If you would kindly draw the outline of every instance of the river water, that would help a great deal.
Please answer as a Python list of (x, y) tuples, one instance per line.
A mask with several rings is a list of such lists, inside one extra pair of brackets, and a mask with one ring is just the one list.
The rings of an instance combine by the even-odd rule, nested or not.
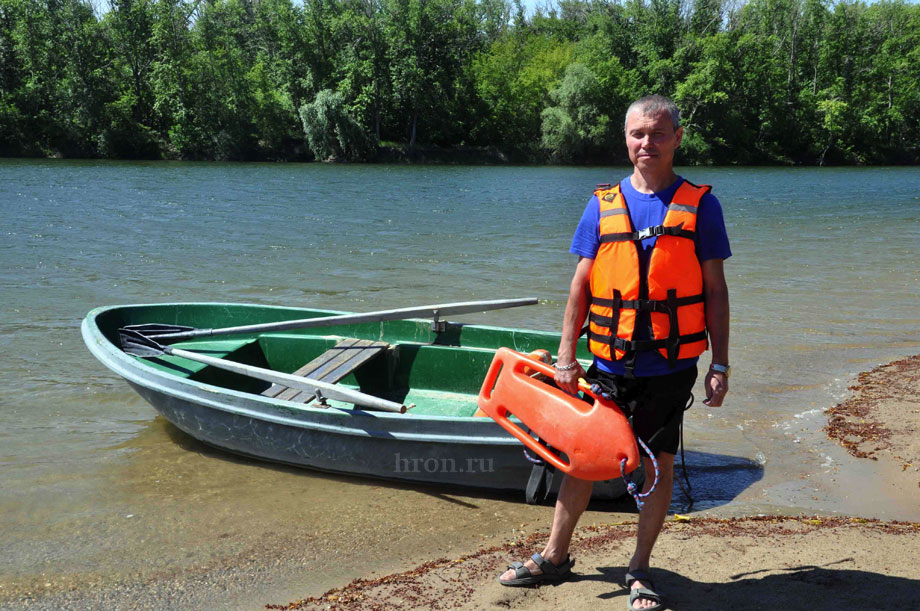
[[(522, 506), (518, 499), (392, 485), (261, 465), (208, 450), (171, 427), (83, 348), (78, 325), (87, 311), (99, 305), (172, 301), (231, 301), (363, 311), (439, 302), (537, 296), (540, 306), (464, 316), (464, 321), (558, 331), (575, 257), (567, 253), (571, 235), (594, 184), (621, 179), (627, 168), (450, 167), (89, 162), (0, 160), (0, 377), (0, 516), (0, 588), (102, 581), (112, 575), (149, 577), (233, 557), (267, 558), (272, 544), (301, 540), (306, 561), (338, 565), (289, 590), (306, 595), (349, 576), (505, 535), (518, 519), (534, 528), (548, 524), (548, 509)], [(824, 410), (842, 399), (858, 371), (920, 351), (920, 171), (912, 168), (836, 169), (685, 168), (681, 173), (692, 182), (713, 184), (723, 207), (734, 256), (725, 263), (732, 304), (731, 392), (723, 408), (694, 407), (687, 415), (686, 447), (696, 501), (693, 509), (723, 514), (830, 512), (920, 520), (919, 506), (888, 493), (877, 475), (823, 437)], [(602, 506), (585, 519), (610, 518)]]

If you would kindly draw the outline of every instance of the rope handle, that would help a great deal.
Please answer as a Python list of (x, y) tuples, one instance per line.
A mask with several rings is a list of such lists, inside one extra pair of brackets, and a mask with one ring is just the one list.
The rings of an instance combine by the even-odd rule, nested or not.
[(651, 487), (646, 493), (637, 493), (638, 488), (635, 483), (628, 479), (625, 473), (625, 469), (627, 461), (624, 457), (621, 462), (621, 474), (627, 486), (627, 490), (634, 499), (639, 511), (643, 510), (644, 503), (641, 499), (650, 496), (655, 490), (659, 480), (659, 470), (658, 463), (654, 455), (643, 441), (637, 435), (636, 439), (651, 459), (654, 467), (655, 477)]
[(532, 456), (528, 451), (526, 447), (523, 449), (523, 453), (526, 459), (533, 464), (539, 466), (546, 464), (546, 462), (540, 458)]

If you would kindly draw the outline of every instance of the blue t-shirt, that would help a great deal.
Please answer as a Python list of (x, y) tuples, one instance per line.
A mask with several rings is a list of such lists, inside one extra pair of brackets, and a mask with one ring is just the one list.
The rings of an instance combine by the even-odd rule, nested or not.
[[(710, 192), (702, 197), (698, 208), (695, 240), (697, 257), (701, 262), (712, 259), (728, 259), (731, 254), (721, 206), (717, 198)], [(680, 178), (665, 190), (652, 194), (640, 193), (632, 185), (628, 176), (620, 182), (620, 190), (626, 202), (633, 227), (636, 231), (663, 224), (669, 203), (684, 179)], [(596, 258), (600, 243), (600, 207), (598, 198), (594, 195), (588, 203), (575, 232), (570, 249), (571, 253), (590, 259)], [(669, 366), (667, 360), (656, 350), (637, 352), (634, 374), (639, 377), (662, 375), (688, 368), (696, 364), (699, 358), (679, 359), (673, 369)], [(644, 275), (647, 271), (652, 248), (658, 238), (652, 237), (638, 242), (640, 273)], [(626, 374), (623, 361), (612, 361), (595, 357), (598, 369), (620, 375)], [(641, 312), (637, 323), (636, 339), (649, 339), (649, 313)]]

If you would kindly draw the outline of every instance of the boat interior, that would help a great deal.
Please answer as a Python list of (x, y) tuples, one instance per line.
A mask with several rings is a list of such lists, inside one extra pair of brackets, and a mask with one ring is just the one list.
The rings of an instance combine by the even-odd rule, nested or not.
[[(492, 349), (425, 344), (410, 342), (389, 343), (371, 340), (336, 336), (305, 335), (301, 333), (268, 333), (254, 337), (196, 340), (173, 344), (176, 347), (214, 357), (343, 385), (369, 394), (412, 407), (410, 413), (456, 417), (469, 417), (477, 414), (476, 397), (494, 354)], [(316, 406), (315, 396), (179, 357), (165, 355), (145, 360), (148, 364), (178, 376), (221, 387)]]
[[(476, 417), (478, 392), (498, 347), (507, 346), (524, 353), (543, 348), (555, 353), (560, 335), (548, 332), (464, 324), (439, 320), (409, 319), (380, 322), (376, 321), (306, 329), (195, 338), (171, 346), (218, 358), (336, 384), (410, 407), (408, 414), (454, 417)], [(151, 323), (180, 324), (203, 330), (334, 315), (340, 312), (249, 305), (204, 303), (200, 304), (161, 304), (112, 307), (93, 317), (92, 322), (104, 339), (120, 347), (119, 330), (122, 326)], [(141, 360), (148, 365), (177, 376), (228, 389), (261, 395), (313, 407), (321, 403), (313, 397), (196, 361), (165, 355)]]

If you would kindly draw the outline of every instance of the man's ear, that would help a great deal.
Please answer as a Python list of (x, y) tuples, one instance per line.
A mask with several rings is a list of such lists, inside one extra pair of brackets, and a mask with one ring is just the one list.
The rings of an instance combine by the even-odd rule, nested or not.
[(683, 126), (677, 128), (675, 132), (676, 139), (676, 143), (675, 148), (680, 146), (682, 139), (684, 128)]

